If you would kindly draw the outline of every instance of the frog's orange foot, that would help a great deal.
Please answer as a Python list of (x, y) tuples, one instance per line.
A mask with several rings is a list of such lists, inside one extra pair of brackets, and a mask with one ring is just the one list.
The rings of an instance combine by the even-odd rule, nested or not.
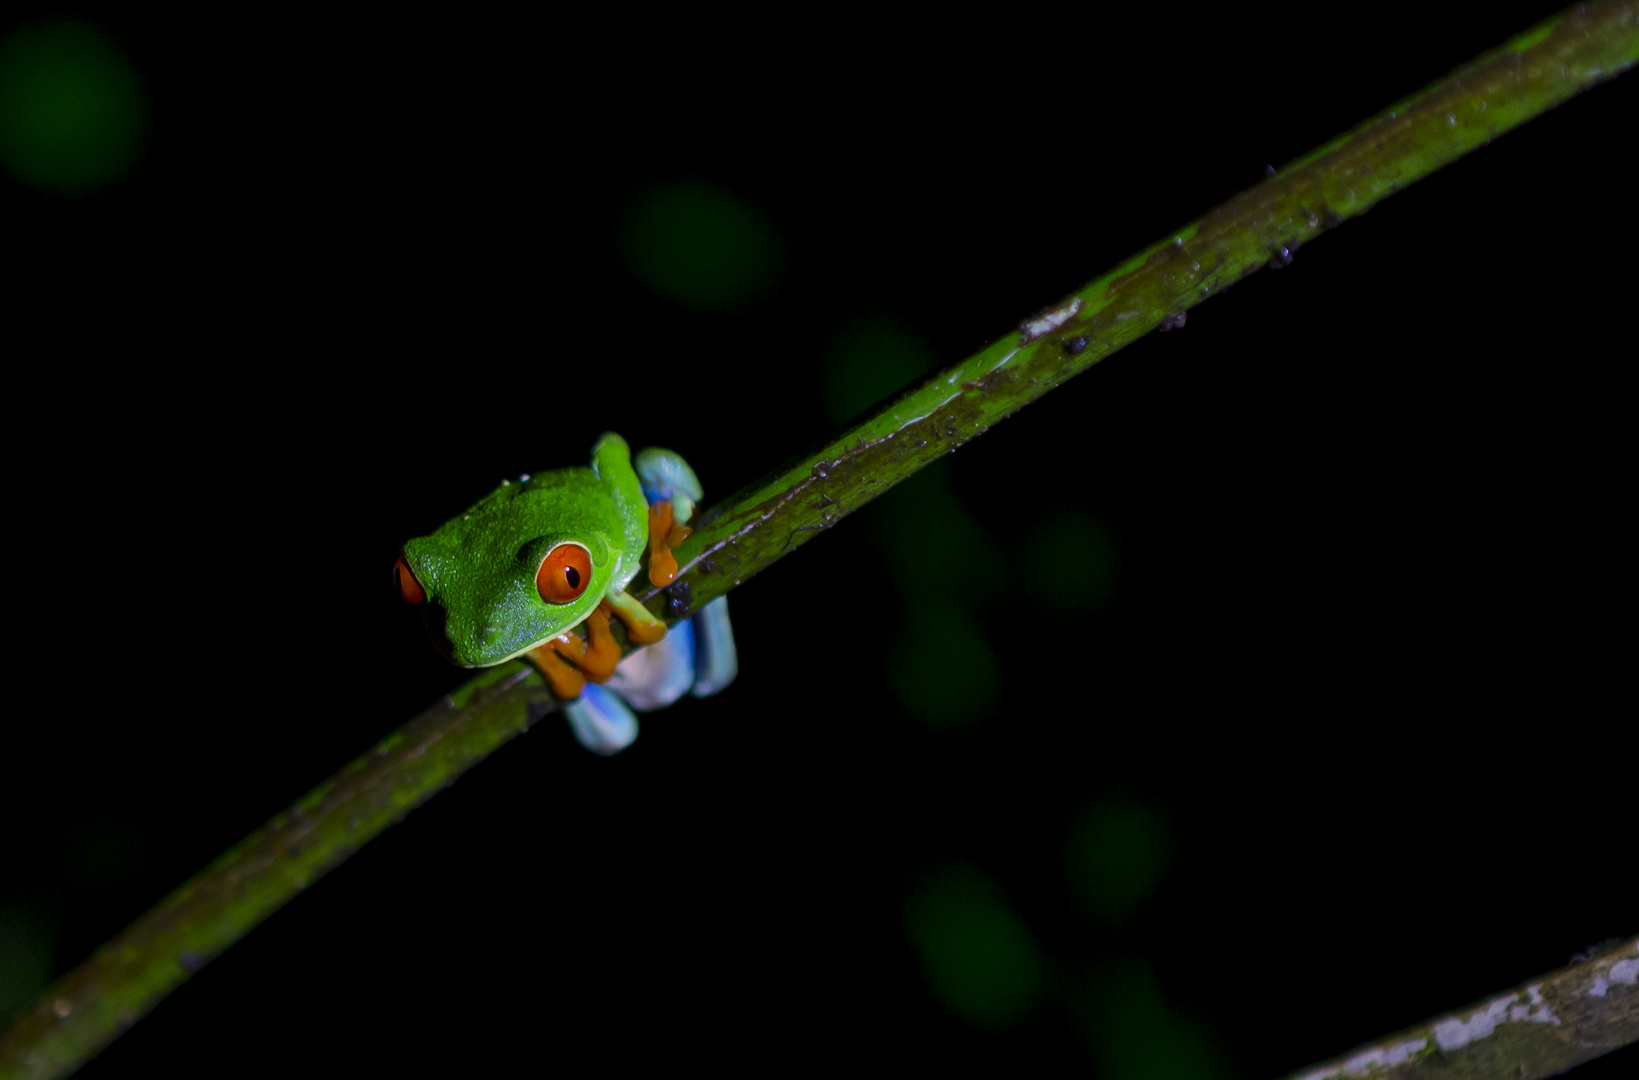
[(611, 605), (614, 615), (621, 619), (626, 629), (628, 639), (634, 646), (645, 646), (662, 640), (667, 634), (666, 625), (658, 620), (634, 599), (624, 592), (619, 592), (604, 602)]
[(603, 599), (585, 623), (588, 630), (590, 642), (581, 665), (590, 680), (601, 684), (609, 679), (622, 657), (622, 651), (610, 629), (613, 610), (609, 600)]
[(560, 656), (553, 646), (553, 641), (548, 641), (524, 654), (523, 658), (539, 671), (552, 693), (561, 700), (568, 701), (577, 699), (583, 691), (587, 681), (581, 671)]
[(681, 545), (692, 533), (693, 529), (674, 520), (673, 503), (669, 498), (652, 504), (649, 511), (648, 531), (649, 537), (649, 579), (656, 588), (671, 584), (680, 570), (672, 550)]
[(587, 682), (603, 683), (611, 677), (623, 654), (609, 627), (613, 609), (605, 599), (584, 622), (589, 637), (583, 639), (571, 629), (552, 638), (525, 655), (525, 659), (538, 669), (555, 695), (564, 700), (573, 700), (579, 696)]
[(591, 682), (602, 683), (611, 676), (621, 657), (621, 650), (610, 629), (611, 605), (604, 599), (582, 624), (586, 629), (588, 637), (584, 640), (571, 629), (549, 640), (546, 645), (572, 664)]

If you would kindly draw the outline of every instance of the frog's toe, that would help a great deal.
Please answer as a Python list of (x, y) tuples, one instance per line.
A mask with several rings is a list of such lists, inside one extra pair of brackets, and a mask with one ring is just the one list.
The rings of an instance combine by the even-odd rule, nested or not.
[[(686, 625), (692, 626), (694, 642), (694, 681), (691, 693), (696, 697), (707, 697), (727, 687), (736, 677), (738, 669), (737, 652), (729, 617), (726, 596), (720, 596), (693, 615)], [(676, 634), (680, 627), (674, 627), (671, 633)]]
[(663, 639), (667, 633), (667, 627), (630, 595), (622, 591), (606, 597), (615, 616), (621, 619), (626, 629), (628, 639), (632, 644), (640, 646), (650, 645)]
[(576, 739), (588, 750), (604, 756), (616, 754), (631, 744), (638, 735), (638, 719), (621, 699), (601, 686), (589, 683), (578, 698), (564, 703), (563, 709)]
[(648, 520), (649, 582), (656, 587), (666, 587), (676, 578), (679, 568), (673, 549), (681, 545), (694, 530), (679, 523), (674, 516), (674, 499), (654, 503), (650, 506)]
[(689, 621), (677, 623), (660, 641), (629, 654), (622, 660), (605, 687), (616, 692), (637, 711), (645, 712), (667, 707), (689, 690), (695, 678), (695, 636)]

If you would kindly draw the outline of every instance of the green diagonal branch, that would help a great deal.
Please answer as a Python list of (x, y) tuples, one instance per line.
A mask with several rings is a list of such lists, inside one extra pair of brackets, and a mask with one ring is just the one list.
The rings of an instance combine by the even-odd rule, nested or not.
[[(836, 441), (715, 508), (679, 554), (684, 573), (669, 589), (643, 597), (655, 612), (672, 621), (747, 579), (930, 462), (1152, 329), (1178, 324), (1189, 308), (1265, 265), (1287, 261), (1293, 249), (1403, 187), (1639, 60), (1639, 0), (1588, 4), (1551, 19), (1309, 154), (1200, 220), (1186, 225), (1021, 325), (1014, 332), (880, 409)], [(208, 961), (347, 856), (557, 705), (535, 676), (514, 662), (484, 673), (380, 743), (208, 867), (57, 983), (0, 1041), (0, 1078), (61, 1076), (84, 1062)]]
[(890, 403), (822, 449), (728, 501), (680, 554), (696, 606), (727, 591), (914, 472), (1151, 330), (1180, 326), (1188, 309), (1266, 265), (1285, 265), (1296, 248), (1404, 187), (1589, 87), (1626, 69), (1639, 59), (1639, 3), (1589, 4), (1546, 21), (1292, 163), (1271, 178), (1165, 237), (1019, 326), (1018, 330)]

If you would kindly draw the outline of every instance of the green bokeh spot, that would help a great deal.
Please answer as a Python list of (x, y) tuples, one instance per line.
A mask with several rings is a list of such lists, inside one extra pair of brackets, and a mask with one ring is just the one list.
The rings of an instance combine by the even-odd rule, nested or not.
[(140, 81), (133, 67), (104, 33), (87, 23), (63, 22), (29, 27), (13, 32), (0, 42), (0, 160), (9, 172), (25, 184), (57, 194), (79, 194), (103, 188), (128, 172), (141, 152), (147, 111)]
[(891, 686), (901, 705), (931, 729), (946, 731), (965, 731), (976, 727), (996, 704), (1000, 691), (1000, 672), (991, 647), (975, 617), (954, 604), (926, 597), (912, 603), (907, 622), (891, 647)]
[(1029, 1017), (1040, 1000), (1044, 964), (1036, 942), (995, 883), (971, 866), (957, 862), (929, 874), (912, 889), (906, 904), (904, 925), (921, 961), (931, 990), (939, 1000), (964, 1021), (986, 1029), (1011, 1026)]
[(827, 350), (823, 391), (828, 417), (839, 424), (860, 414), (935, 369), (938, 358), (932, 349), (906, 325), (887, 318), (870, 318), (854, 320), (840, 332)]
[(879, 511), (870, 518), (871, 537), (884, 549), (896, 579), (915, 603), (926, 595), (943, 594), (966, 606), (1005, 594), (1014, 583), (1007, 567), (996, 562), (997, 547), (953, 490), (947, 461), (936, 461), (904, 481), (884, 498)]
[(1065, 508), (1031, 531), (1027, 548), (1027, 564), (1043, 569), (1052, 585), (1041, 593), (1049, 604), (1068, 613), (1086, 613), (1106, 606), (1115, 590), (1118, 566), (1117, 547), (1109, 532), (1088, 514), (1071, 508)]
[(1159, 814), (1126, 801), (1109, 801), (1087, 811), (1073, 827), (1067, 852), (1068, 872), (1073, 893), (1085, 911), (1100, 921), (1117, 924), (1126, 920), (1159, 883), (1171, 859), (1171, 845), (1167, 829)]
[(1209, 1080), (1222, 1074), (1213, 1043), (1197, 1026), (1175, 1016), (1147, 964), (1132, 961), (1110, 966), (1096, 974), (1092, 996), (1085, 1002), (1081, 1026), (1091, 1040), (1100, 1075), (1107, 1080)]
[(620, 252), (629, 269), (657, 293), (683, 306), (709, 312), (733, 312), (764, 297), (776, 284), (781, 262), (780, 239), (774, 226), (759, 212), (722, 189), (700, 181), (688, 181), (651, 189), (638, 196), (626, 210), (619, 240)]

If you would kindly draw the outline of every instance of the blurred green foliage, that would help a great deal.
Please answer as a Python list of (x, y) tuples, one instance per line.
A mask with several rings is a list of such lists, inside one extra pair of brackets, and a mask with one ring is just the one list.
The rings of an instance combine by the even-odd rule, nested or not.
[(839, 425), (883, 402), (918, 378), (932, 372), (938, 365), (938, 357), (926, 342), (904, 323), (885, 317), (863, 317), (849, 320), (827, 347), (823, 395), (828, 417)]
[(1025, 548), (1029, 565), (1048, 575), (1051, 585), (1042, 591), (1043, 600), (1066, 614), (1084, 614), (1098, 610), (1108, 603), (1115, 589), (1118, 569), (1118, 549), (1109, 532), (1093, 517), (1066, 504), (1057, 509), (1042, 523), (1028, 532)]
[(1090, 1042), (1104, 1080), (1205, 1080), (1220, 1075), (1209, 1038), (1203, 1031), (1173, 1014), (1149, 966), (1139, 961), (1128, 961), (1109, 965), (1095, 975), (1090, 992), (1082, 1002), (1078, 1025)]
[(905, 917), (907, 932), (919, 955), (932, 992), (959, 1017), (982, 1028), (1008, 1027), (1026, 1019), (1035, 1009), (1041, 997), (1045, 962), (1033, 937), (996, 884), (970, 864), (954, 862), (933, 869), (914, 885), (907, 899)]
[[(952, 489), (948, 467), (941, 462), (922, 470), (895, 488), (868, 519), (868, 529), (900, 591), (903, 616), (886, 648), (889, 684), (901, 706), (931, 729), (949, 732), (977, 727), (1001, 697), (1001, 670), (975, 605), (1001, 595), (1008, 581), (992, 558), (994, 544)], [(937, 355), (907, 323), (877, 315), (848, 320), (827, 347), (823, 397), (828, 417), (839, 425), (878, 404), (937, 366)]]
[(0, 901), (0, 1027), (17, 1010), (25, 1005), (46, 986), (51, 976), (54, 953), (54, 936), (48, 922), (41, 913), (18, 901)]
[(723, 189), (700, 180), (686, 180), (642, 190), (627, 207), (620, 226), (619, 251), (629, 270), (658, 294), (682, 306), (701, 311), (723, 313), (737, 311), (765, 297), (777, 283), (783, 258), (779, 231), (762, 213)]
[(873, 535), (910, 600), (922, 601), (938, 595), (966, 606), (1003, 596), (1018, 578), (997, 555), (1003, 551), (969, 512), (952, 487), (949, 464), (942, 460), (927, 467), (897, 486), (886, 498), (884, 512), (871, 519), (883, 525)]
[(1067, 869), (1071, 892), (1083, 910), (1099, 921), (1112, 924), (1124, 922), (1159, 883), (1171, 859), (1171, 845), (1166, 825), (1157, 813), (1124, 799), (1111, 797), (1088, 809), (1073, 826), (1067, 849)]
[(991, 556), (996, 548), (951, 488), (948, 466), (939, 462), (904, 482), (884, 500), (882, 510), (871, 518), (871, 536), (884, 555), (902, 595), (902, 619), (886, 649), (890, 685), (902, 707), (930, 728), (946, 731), (968, 730), (981, 722), (1001, 696), (1001, 670), (975, 605), (1000, 594), (1008, 583)]
[(84, 895), (115, 887), (136, 877), (143, 867), (150, 841), (143, 820), (129, 815), (100, 813), (65, 823), (50, 845), (55, 856), (51, 884), (38, 892), (0, 898), (0, 1027), (14, 1011), (23, 1007), (47, 987), (52, 976), (56, 947), (54, 911), (47, 897), (61, 894)]
[(976, 616), (937, 595), (910, 605), (903, 625), (892, 639), (888, 652), (891, 686), (901, 706), (932, 729), (950, 731), (968, 730), (980, 723), (1000, 698), (1000, 669)]
[(144, 139), (147, 110), (140, 78), (112, 40), (94, 25), (81, 22), (56, 22), (25, 27), (8, 34), (0, 43), (0, 161), (22, 183), (57, 194), (79, 194), (104, 188), (127, 173), (139, 157)]

